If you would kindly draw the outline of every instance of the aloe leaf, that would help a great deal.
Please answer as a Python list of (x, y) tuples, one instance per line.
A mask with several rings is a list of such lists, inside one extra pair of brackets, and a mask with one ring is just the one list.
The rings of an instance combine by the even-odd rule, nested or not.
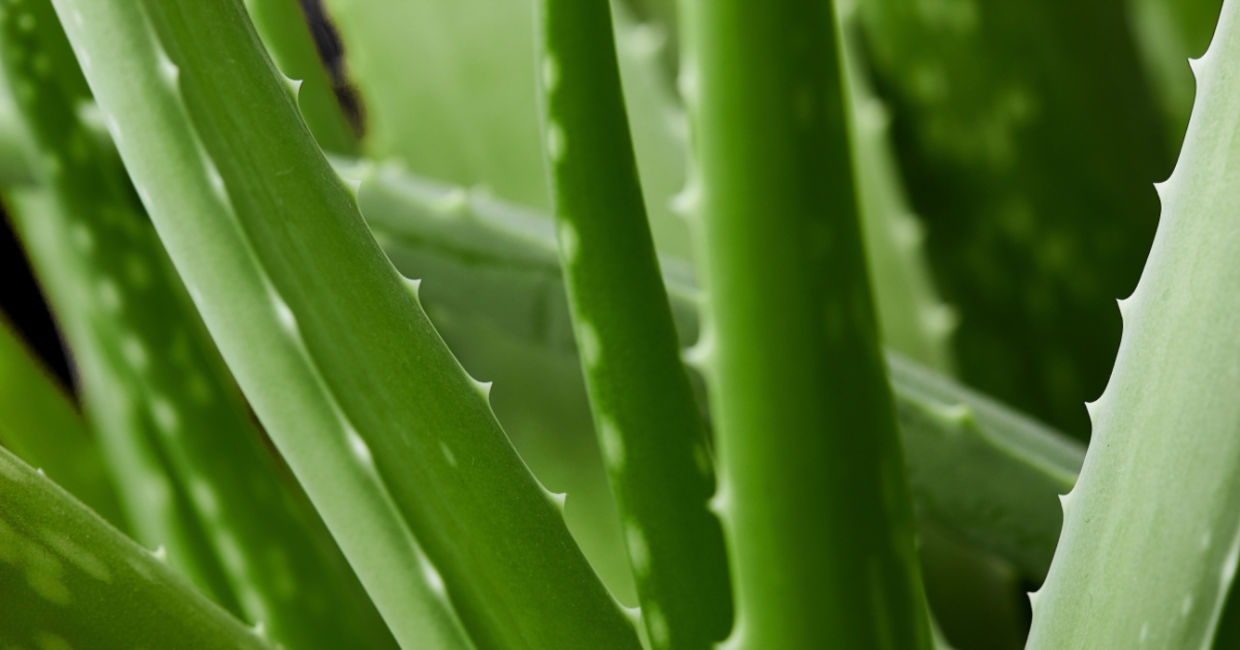
[(1156, 197), (1147, 184), (1169, 170), (1173, 152), (1166, 147), (1156, 98), (1141, 68), (1122, 0), (1075, 3), (1016, 0), (1009, 2), (923, 2), (919, 0), (869, 0), (857, 3), (864, 29), (867, 60), (892, 116), (902, 169), (912, 203), (928, 224), (926, 247), (942, 293), (959, 313), (961, 323), (954, 339), (959, 373), (964, 380), (1079, 437), (1088, 429), (1079, 400), (1102, 390), (1120, 331), (1120, 321), (1108, 307), (1109, 300), (1132, 289), (1156, 225)]
[(1192, 65), (1198, 88), (1183, 148), (1174, 172), (1159, 188), (1163, 206), (1161, 222), (1143, 274), (1132, 296), (1120, 302), (1124, 333), (1110, 382), (1101, 397), (1090, 406), (1094, 435), (1078, 483), (1064, 498), (1064, 529), (1046, 583), (1034, 597), (1030, 648), (1095, 647), (1206, 647), (1211, 641), (1240, 557), (1240, 437), (1240, 375), (1235, 371), (1240, 354), (1240, 298), (1234, 290), (1240, 281), (1240, 231), (1235, 224), (1240, 184), (1240, 2), (1226, 0), (1210, 49)]
[(358, 150), (357, 139), (335, 96), (331, 80), (320, 59), (299, 0), (246, 0), (245, 4), (253, 22), (274, 61), (286, 76), (299, 80), (298, 104), (307, 125), (322, 149), (337, 154), (355, 154)]
[(158, 556), (136, 545), (52, 482), (6, 450), (0, 449), (0, 566), (0, 599), (6, 604), (0, 618), (0, 642), (7, 647), (51, 648), (86, 647), (104, 650), (127, 648), (269, 648), (258, 631), (244, 626), (176, 575)]
[[(351, 461), (355, 452), (341, 431), (339, 436), (324, 436), (314, 448), (300, 447), (296, 456), (285, 448), (285, 455), (298, 461), (294, 467), (330, 478), (307, 492), (333, 529), (336, 538), (401, 640), (445, 648), (464, 647), (457, 624), (428, 583), (416, 544), (402, 526), (387, 493), (369, 469)], [(141, 151), (153, 151), (148, 168), (131, 162), (128, 169), (157, 170), (163, 176), (152, 187), (167, 188), (165, 192), (141, 192), (157, 208), (173, 196), (186, 215), (226, 213), (225, 205), (214, 191), (192, 132), (187, 128), (184, 110), (164, 75), (167, 71), (138, 4), (57, 6), (67, 28), (86, 34), (91, 46), (78, 46), (79, 60), (106, 61), (118, 69), (115, 86), (93, 82), (95, 91), (111, 92), (133, 102), (131, 81), (142, 80), (150, 101), (136, 100), (138, 120), (145, 124), (166, 124), (172, 128), (153, 130), (137, 129), (125, 144)], [(195, 268), (213, 270), (218, 262), (231, 272), (211, 285), (212, 273), (189, 276), (228, 295), (216, 313), (236, 323), (249, 323), (265, 314), (273, 328), (267, 332), (282, 334), (269, 294), (234, 224), (221, 220), (208, 223), (207, 234), (200, 239), (182, 240), (190, 251), (203, 255), (191, 260)], [(290, 425), (303, 431), (340, 429), (340, 415), (324, 395), (319, 378), (296, 357), (282, 367), (276, 362), (267, 366), (281, 373), (281, 393), (309, 406), (288, 409)], [(250, 332), (247, 338), (261, 350), (291, 349), (283, 334), (263, 338), (261, 329)], [(111, 26), (98, 31), (81, 29), (90, 16), (92, 25)], [(204, 251), (201, 241), (223, 241), (223, 245)]]
[(7, 320), (0, 314), (0, 443), (29, 463), (40, 467), (60, 484), (114, 525), (122, 521), (116, 495), (105, 473), (97, 443), (72, 399)]
[(679, 351), (676, 332), (646, 219), (620, 83), (609, 5), (606, 1), (548, 0), (538, 5), (541, 35), (538, 55), (542, 72), (543, 127), (560, 254), (578, 348), (601, 447), (624, 524), (624, 534), (650, 643), (653, 648), (708, 648), (726, 636), (731, 626), (731, 591), (720, 523), (706, 505), (715, 490), (714, 470), (706, 434)]
[(949, 374), (955, 365), (951, 348), (951, 336), (956, 324), (955, 311), (940, 299), (933, 284), (924, 246), (925, 233), (905, 194), (892, 143), (889, 111), (871, 87), (871, 83), (862, 67), (858, 17), (854, 2), (837, 3), (842, 43), (847, 93), (850, 102), (852, 150), (857, 182), (857, 201), (882, 342), (886, 347)]
[(737, 595), (736, 625), (729, 642), (741, 647), (929, 647), (930, 637), (913, 546), (912, 513), (889, 392), (879, 350), (853, 188), (833, 3), (784, 1), (763, 3), (682, 2), (686, 49), (680, 82), (691, 119), (702, 180), (700, 211), (709, 318), (705, 346), (722, 470), (719, 506), (728, 536)]
[[(160, 43), (145, 31), (141, 12), (121, 2), (95, 3), (58, 0), (58, 11), (74, 26), (78, 11), (92, 28), (69, 27), (79, 54), (110, 63), (89, 76), (102, 110), (114, 120), (119, 148), (180, 271), (230, 365), (270, 433), (320, 509), (402, 644), (427, 643), (426, 634), (444, 633), (435, 648), (457, 645), (438, 614), (449, 600), (478, 645), (561, 647), (637, 645), (635, 632), (575, 547), (553, 502), (524, 467), (492, 415), (481, 386), (462, 370), (427, 322), (410, 287), (396, 274), (370, 237), (350, 195), (308, 135), (285, 88), (265, 58), (239, 3), (144, 2)], [(358, 512), (374, 515), (364, 526), (345, 526)], [(378, 494), (346, 494), (351, 484)], [(168, 165), (170, 145), (182, 151)], [(415, 554), (414, 534), (426, 557)]]
[[(114, 159), (91, 144), (87, 127), (76, 116), (71, 98), (57, 89), (55, 80), (78, 73), (70, 55), (57, 60), (70, 67), (67, 74), (53, 64), (41, 70), (53, 38), (63, 38), (49, 3), (20, 0), (12, 4), (5, 32), (5, 66), (40, 160), (46, 187), (53, 193), (59, 208), (36, 216), (57, 236), (58, 248), (40, 247), (40, 269), (49, 273), (50, 257), (77, 256), (80, 273), (65, 278), (86, 297), (85, 307), (59, 300), (57, 312), (95, 335), (74, 337), (75, 349), (91, 357), (122, 359), (110, 369), (113, 390), (125, 392), (149, 430), (112, 430), (119, 439), (151, 432), (137, 444), (149, 447), (184, 505), (176, 515), (191, 528), (196, 557), (182, 559), (173, 547), (175, 562), (193, 564), (191, 571), (212, 571), (219, 599), (251, 622), (262, 622), (276, 642), (298, 647), (338, 647), (356, 642), (378, 647), (394, 644), (361, 588), (304, 499), (263, 446), (263, 440), (172, 269), (150, 225), (110, 167)], [(131, 493), (138, 513), (146, 486), (117, 468), (115, 480)], [(156, 529), (143, 538), (150, 545), (164, 544)], [(23, 16), (38, 16), (35, 29), (22, 28)], [(70, 248), (79, 239), (90, 240), (89, 251)]]

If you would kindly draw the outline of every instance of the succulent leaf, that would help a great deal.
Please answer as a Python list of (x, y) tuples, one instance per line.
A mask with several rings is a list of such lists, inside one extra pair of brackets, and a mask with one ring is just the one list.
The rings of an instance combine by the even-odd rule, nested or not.
[(721, 526), (706, 506), (715, 486), (712, 452), (679, 351), (676, 331), (646, 218), (622, 91), (608, 3), (548, 0), (538, 5), (543, 128), (561, 263), (579, 355), (594, 414), (595, 428), (623, 523), (624, 537), (639, 595), (642, 616), (651, 648), (709, 648), (727, 636), (731, 625), (732, 603)]
[(1235, 215), (1240, 188), (1240, 21), (1240, 1), (1226, 0), (1211, 47), (1193, 66), (1198, 88), (1184, 144), (1174, 172), (1161, 189), (1162, 218), (1138, 287), (1123, 303), (1124, 333), (1108, 387), (1092, 407), (1093, 437), (1078, 483), (1064, 499), (1064, 528), (1048, 577), (1035, 602), (1029, 648), (1092, 647), (1207, 647), (1211, 642), (1240, 558), (1240, 437), (1240, 373), (1235, 372), (1240, 355), (1240, 295), (1233, 290), (1240, 282), (1240, 232)]

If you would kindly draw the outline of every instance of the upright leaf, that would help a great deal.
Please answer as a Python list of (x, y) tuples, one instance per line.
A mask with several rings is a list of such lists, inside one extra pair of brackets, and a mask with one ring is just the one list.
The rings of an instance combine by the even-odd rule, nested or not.
[(728, 534), (737, 593), (736, 625), (730, 642), (741, 648), (878, 647), (923, 648), (931, 643), (913, 545), (912, 514), (888, 388), (880, 354), (855, 202), (833, 2), (786, 0), (760, 3), (690, 0), (682, 4), (687, 43), (681, 88), (692, 120), (702, 181), (700, 213), (705, 235), (703, 247), (708, 309), (707, 356), (722, 467), (719, 506)]
[(623, 521), (624, 535), (652, 648), (707, 648), (727, 636), (731, 623), (731, 595), (720, 523), (706, 506), (714, 490), (714, 469), (707, 438), (679, 352), (677, 337), (646, 217), (625, 111), (607, 0), (546, 0), (540, 4), (543, 127), (562, 265), (580, 357), (594, 415), (596, 430)]
[(1030, 648), (1099, 647), (1208, 647), (1240, 560), (1240, 387), (1240, 293), (1240, 220), (1240, 74), (1240, 0), (1226, 0), (1213, 41), (1205, 55), (1192, 64), (1199, 88), (1176, 171), (1158, 189), (1163, 202), (1162, 220), (1136, 292), (1120, 303), (1124, 333), (1110, 382), (1101, 397), (1090, 405), (1093, 436), (1077, 486), (1064, 497), (1064, 529), (1046, 583), (1034, 597)]

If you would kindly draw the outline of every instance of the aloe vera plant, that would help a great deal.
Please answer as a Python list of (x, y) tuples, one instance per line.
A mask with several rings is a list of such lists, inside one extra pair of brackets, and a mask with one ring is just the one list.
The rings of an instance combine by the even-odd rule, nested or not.
[(557, 237), (577, 342), (595, 414), (595, 426), (624, 523), (625, 541), (641, 601), (642, 619), (653, 648), (706, 648), (725, 637), (731, 625), (731, 601), (721, 525), (707, 507), (715, 482), (711, 453), (687, 375), (681, 364), (674, 324), (658, 269), (652, 236), (648, 228), (624, 108), (608, 5), (570, 0), (550, 0), (540, 5), (543, 36), (539, 55), (542, 69), (544, 132), (555, 207)]
[[(1220, 3), (1108, 0), (1062, 26), (1059, 5), (974, 6), (965, 2), (328, 0), (304, 14), (295, 0), (5, 0), (0, 2), (0, 192), (11, 225), (55, 317), (72, 372), (66, 386), (13, 327), (0, 326), (0, 647), (806, 648), (1231, 647), (1236, 638), (1234, 135), (1240, 129), (1240, 7), (1226, 0), (1210, 51), (1193, 66), (1198, 86), (1177, 170), (1161, 188), (1163, 220), (1136, 293), (1121, 303), (1125, 332), (1104, 397), (1088, 407), (1095, 428), (1086, 453), (1074, 420), (1110, 353), (1106, 322), (1092, 322), (1069, 338), (1039, 330), (1107, 311), (1127, 269), (1146, 252), (1141, 227), (1098, 245), (1098, 255), (1062, 260), (1065, 250), (1093, 250), (1098, 234), (1156, 218), (1141, 194), (1176, 145), (1188, 103), (1180, 57), (1199, 53)], [(1030, 291), (961, 270), (1032, 268)], [(1032, 590), (1032, 625), (1007, 613)], [(1040, 24), (1047, 33), (1029, 58), (1014, 56)], [(1003, 211), (1012, 188), (1028, 193), (1020, 215)], [(1083, 142), (1070, 165), (1051, 155), (1064, 142)], [(333, 91), (354, 83), (361, 114)], [(1002, 213), (1006, 230), (996, 239), (988, 215)]]

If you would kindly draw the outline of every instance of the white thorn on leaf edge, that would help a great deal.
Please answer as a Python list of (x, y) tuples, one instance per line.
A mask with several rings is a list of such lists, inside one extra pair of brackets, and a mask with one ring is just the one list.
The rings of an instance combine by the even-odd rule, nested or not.
[(300, 90), (305, 80), (294, 79), (285, 75), (281, 75), (284, 83), (295, 100), (300, 98), (299, 97)]
[(405, 280), (406, 284), (410, 289), (415, 299), (420, 301), (420, 287), (422, 283), (422, 279), (415, 279), (409, 278)]
[(475, 387), (485, 399), (489, 401), (493, 383), (492, 381), (480, 381), (476, 379), (472, 379), (473, 383)]

